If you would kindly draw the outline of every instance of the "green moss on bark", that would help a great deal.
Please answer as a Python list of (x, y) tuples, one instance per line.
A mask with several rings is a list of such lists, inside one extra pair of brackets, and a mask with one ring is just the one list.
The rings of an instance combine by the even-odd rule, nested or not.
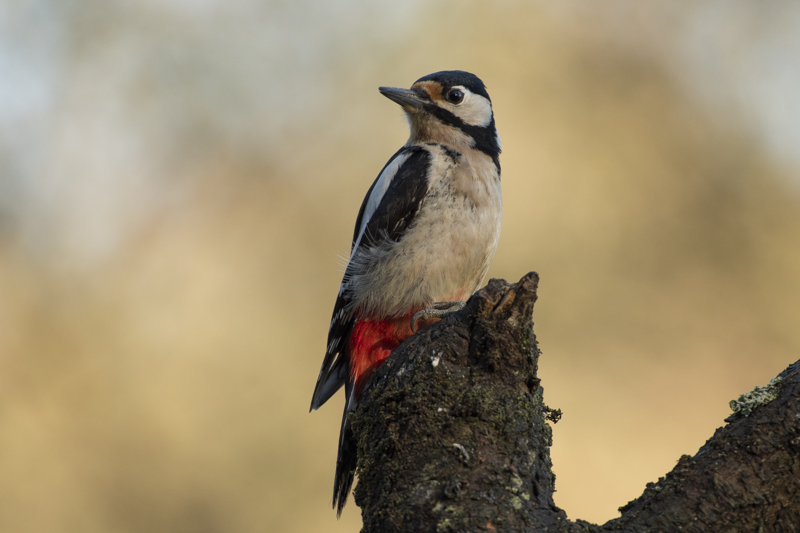
[(549, 524), (566, 524), (566, 516), (552, 501), (554, 480), (549, 453), (552, 438), (537, 372), (538, 353), (532, 319), (538, 276), (530, 274), (514, 287), (496, 279), (469, 301), (467, 308), (410, 338), (375, 374), (359, 410), (353, 417), (353, 429), (358, 438), (359, 462), (355, 502), (364, 509), (364, 531), (522, 531)]
[(673, 470), (657, 482), (648, 484), (642, 496), (621, 508), (622, 516), (599, 527), (580, 520), (573, 522), (552, 502), (555, 480), (549, 453), (553, 435), (548, 421), (557, 421), (562, 412), (546, 407), (537, 373), (538, 351), (532, 318), (538, 278), (533, 272), (513, 286), (495, 279), (470, 299), (465, 309), (409, 338), (373, 375), (358, 410), (351, 416), (358, 449), (358, 478), (354, 501), (363, 509), (364, 533), (505, 531), (510, 532), (695, 531), (699, 532), (800, 531), (800, 361), (791, 366), (771, 385), (768, 401), (749, 402), (747, 411), (732, 415), (694, 457), (683, 456)]

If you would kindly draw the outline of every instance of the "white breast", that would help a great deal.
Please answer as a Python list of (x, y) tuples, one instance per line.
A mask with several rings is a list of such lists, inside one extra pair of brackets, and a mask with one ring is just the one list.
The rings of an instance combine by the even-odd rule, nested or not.
[(431, 170), (428, 193), (414, 221), (400, 241), (369, 250), (360, 250), (351, 258), (349, 270), (354, 291), (353, 308), (359, 308), (362, 313), (376, 317), (404, 315), (435, 302), (466, 299), (480, 286), (495, 252), (499, 238), (502, 214), (501, 192), (498, 172), (490, 157), (480, 152), (468, 149), (454, 162), (439, 145), (425, 145), (432, 155)]

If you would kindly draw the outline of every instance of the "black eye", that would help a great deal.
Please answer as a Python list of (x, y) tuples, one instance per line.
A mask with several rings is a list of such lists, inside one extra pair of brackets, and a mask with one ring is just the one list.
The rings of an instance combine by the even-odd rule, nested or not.
[(464, 93), (460, 89), (454, 88), (449, 91), (446, 96), (447, 101), (454, 104), (458, 104), (461, 103), (464, 97)]

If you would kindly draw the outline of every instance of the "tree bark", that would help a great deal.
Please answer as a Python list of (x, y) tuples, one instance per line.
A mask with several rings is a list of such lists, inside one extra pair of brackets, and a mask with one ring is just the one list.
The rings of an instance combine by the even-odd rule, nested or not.
[(409, 338), (373, 375), (352, 422), (358, 449), (358, 481), (354, 500), (362, 509), (363, 533), (507, 531), (522, 532), (686, 531), (691, 532), (800, 532), (800, 361), (790, 366), (769, 385), (732, 402), (737, 410), (694, 457), (682, 456), (675, 468), (656, 483), (649, 483), (641, 496), (620, 509), (623, 516), (602, 525), (570, 520), (553, 502), (554, 477), (549, 451), (553, 439), (548, 421), (556, 422), (561, 413), (545, 406), (537, 373), (538, 352), (532, 317), (539, 275), (530, 272), (517, 285), (494, 279), (470, 299), (465, 309)]

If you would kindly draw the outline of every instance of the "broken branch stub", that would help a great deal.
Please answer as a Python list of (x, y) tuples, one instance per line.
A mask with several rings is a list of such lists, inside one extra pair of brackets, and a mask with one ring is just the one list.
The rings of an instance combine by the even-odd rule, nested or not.
[(533, 329), (532, 316), (539, 276), (531, 272), (515, 285), (495, 279), (470, 299), (465, 309), (420, 332), (408, 340), (376, 371), (353, 419), (353, 429), (358, 441), (358, 485), (355, 491), (355, 502), (363, 508), (364, 532), (522, 530), (565, 522), (567, 516), (555, 506), (552, 497), (554, 480), (550, 460), (551, 430), (546, 421), (550, 413), (542, 402), (542, 391), (536, 373), (539, 354)]
[(362, 509), (363, 533), (500, 531), (507, 532), (675, 532), (800, 532), (800, 361), (793, 364), (768, 385), (733, 401), (734, 412), (694, 457), (682, 456), (673, 470), (655, 483), (648, 483), (643, 495), (621, 508), (621, 517), (598, 526), (579, 520), (573, 522), (553, 503), (554, 481), (549, 452), (553, 435), (547, 420), (556, 421), (561, 413), (544, 405), (537, 369), (539, 353), (531, 321), (539, 276), (532, 272), (513, 285), (494, 279), (471, 298), (464, 309), (411, 337), (372, 375), (359, 407), (351, 418), (358, 449), (358, 481), (354, 499)]

